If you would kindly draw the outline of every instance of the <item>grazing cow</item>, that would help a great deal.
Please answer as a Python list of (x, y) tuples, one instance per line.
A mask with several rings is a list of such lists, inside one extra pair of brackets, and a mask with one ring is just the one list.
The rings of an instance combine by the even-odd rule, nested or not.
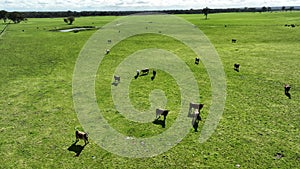
[(87, 143), (89, 143), (88, 138), (88, 133), (87, 133), (80, 131), (76, 130), (75, 134), (76, 138), (76, 144), (79, 140), (80, 139), (84, 140), (86, 146)]
[(165, 120), (167, 115), (168, 115), (169, 111), (170, 110), (160, 109), (156, 109), (156, 119), (159, 119), (162, 114), (164, 116), (164, 120)]
[(194, 114), (192, 122), (192, 126), (194, 127), (195, 131), (196, 132), (197, 132), (198, 126), (198, 124), (201, 119), (199, 109), (195, 109), (194, 112)]
[(201, 120), (200, 111), (199, 110), (195, 110), (195, 119), (197, 120)]
[(196, 109), (200, 110), (199, 111), (203, 108), (204, 104), (196, 103), (192, 103), (191, 101), (189, 109), (190, 112), (192, 109), (192, 108)]
[(145, 68), (141, 70), (142, 74), (145, 75), (143, 74), (148, 74), (149, 72), (149, 68)]
[(240, 64), (236, 63), (234, 65), (234, 70), (238, 72), (239, 72), (239, 70)]
[(194, 109), (193, 123), (193, 125), (196, 120), (200, 120), (201, 119), (199, 109)]
[(199, 57), (195, 58), (195, 64), (197, 64), (198, 66), (200, 59), (198, 58)]
[(285, 93), (289, 93), (289, 91), (291, 88), (292, 87), (287, 84), (284, 85), (285, 91)]
[(292, 87), (287, 84), (285, 84), (284, 87), (285, 91), (285, 95), (290, 99), (291, 99), (291, 94), (289, 92), (291, 88)]
[[(204, 104), (196, 103), (192, 103), (191, 101), (189, 108), (188, 117), (194, 117), (194, 114), (191, 114), (193, 108), (194, 109), (196, 110), (196, 109), (200, 112), (201, 109), (203, 108)], [(199, 115), (200, 117), (200, 114)]]
[(114, 75), (114, 78), (115, 82), (120, 82), (120, 76)]
[(236, 39), (232, 39), (232, 43), (236, 43), (238, 41)]
[(110, 53), (110, 50), (108, 49), (107, 48), (105, 52), (106, 54), (106, 55)]
[[(189, 114), (188, 116), (193, 118), (192, 121), (192, 125), (195, 131), (196, 132), (197, 132), (199, 121), (201, 121), (200, 110), (203, 108), (204, 104), (192, 103), (190, 103), (190, 107)], [(190, 114), (190, 113), (193, 107), (194, 109), (194, 114)]]
[(139, 77), (140, 71), (141, 70), (136, 70), (136, 75), (133, 77), (136, 79)]

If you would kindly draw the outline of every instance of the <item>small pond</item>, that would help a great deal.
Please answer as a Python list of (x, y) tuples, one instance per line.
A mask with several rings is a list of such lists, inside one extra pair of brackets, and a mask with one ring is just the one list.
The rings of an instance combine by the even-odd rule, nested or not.
[(96, 28), (69, 28), (71, 29), (67, 29), (57, 30), (60, 32), (73, 32), (87, 30), (92, 30)]
[(61, 28), (56, 28), (49, 31), (65, 32), (74, 32), (76, 33), (80, 31), (93, 30), (98, 29), (100, 29), (94, 26), (84, 26), (82, 27), (77, 27)]

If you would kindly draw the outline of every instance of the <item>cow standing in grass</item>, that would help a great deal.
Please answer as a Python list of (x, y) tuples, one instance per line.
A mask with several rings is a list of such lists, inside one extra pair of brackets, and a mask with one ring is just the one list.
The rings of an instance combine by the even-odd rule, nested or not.
[(114, 83), (113, 81), (112, 85), (117, 86), (119, 85), (120, 81), (120, 76), (114, 75)]
[(240, 64), (236, 63), (234, 65), (234, 70), (238, 72), (239, 72), (239, 70)]
[(145, 75), (149, 74), (149, 68), (144, 68), (146, 69), (142, 69), (141, 71), (143, 75)]
[(159, 119), (162, 114), (164, 117), (164, 122), (166, 119), (167, 114), (168, 116), (169, 110), (161, 109), (160, 109), (156, 109), (156, 119)]
[[(195, 131), (196, 132), (197, 132), (199, 121), (201, 121), (200, 110), (203, 108), (204, 104), (196, 103), (190, 103), (189, 112), (188, 117), (192, 117), (193, 118), (192, 121), (192, 125)], [(194, 113), (193, 114), (191, 113), (192, 109), (194, 109)]]
[(136, 80), (138, 78), (140, 74), (140, 70), (136, 70), (136, 75), (134, 77)]
[(192, 110), (193, 109), (198, 109), (199, 111), (203, 108), (204, 104), (199, 103), (195, 103), (191, 102), (189, 108), (189, 114)]
[(284, 87), (285, 91), (285, 95), (290, 99), (291, 99), (291, 94), (289, 92), (291, 88), (291, 86), (287, 84), (285, 84)]
[(197, 132), (199, 121), (201, 121), (200, 113), (199, 109), (195, 109), (194, 111), (194, 115), (192, 121), (192, 125), (195, 131), (196, 132)]
[(198, 65), (200, 61), (201, 60), (197, 57), (196, 59), (195, 57), (195, 64)]
[(105, 52), (106, 56), (107, 55), (110, 53), (110, 49), (106, 49)]
[(75, 134), (76, 138), (76, 144), (80, 139), (84, 140), (85, 144), (85, 145), (89, 143), (88, 138), (88, 133), (87, 133), (80, 131), (76, 130)]
[(120, 82), (120, 76), (114, 75), (114, 78), (115, 82)]
[[(155, 124), (163, 125), (162, 126), (164, 129), (166, 125), (166, 118), (169, 112), (169, 110), (161, 109), (156, 109), (156, 119), (152, 122)], [(162, 114), (164, 117), (164, 119), (163, 120), (159, 120), (159, 119), (161, 116)]]

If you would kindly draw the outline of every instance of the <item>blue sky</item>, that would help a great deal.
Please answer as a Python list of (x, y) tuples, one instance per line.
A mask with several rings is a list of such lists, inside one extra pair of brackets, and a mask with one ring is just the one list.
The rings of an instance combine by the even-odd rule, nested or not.
[(205, 7), (216, 8), (243, 7), (251, 7), (274, 6), (300, 6), (300, 0), (222, 0), (158, 0), (0, 0), (0, 10), (15, 11), (64, 11), (69, 10), (74, 11), (78, 11), (95, 10), (99, 11), (132, 10), (152, 10), (175, 9), (201, 9)]

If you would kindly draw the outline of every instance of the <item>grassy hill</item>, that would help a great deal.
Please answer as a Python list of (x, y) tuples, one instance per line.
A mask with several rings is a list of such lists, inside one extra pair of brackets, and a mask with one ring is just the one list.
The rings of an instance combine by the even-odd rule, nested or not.
[[(223, 64), (226, 76), (227, 92), (225, 109), (221, 120), (216, 130), (206, 143), (200, 144), (199, 140), (200, 132), (194, 132), (192, 126), (189, 134), (176, 146), (163, 154), (150, 158), (127, 158), (118, 156), (103, 149), (91, 139), (89, 144), (84, 148), (79, 157), (74, 157), (74, 152), (68, 150), (75, 141), (75, 128), (82, 129), (74, 109), (72, 94), (72, 77), (77, 58), (85, 43), (95, 31), (84, 31), (76, 33), (71, 32), (67, 33), (55, 32), (49, 30), (67, 27), (62, 18), (44, 19), (30, 19), (19, 24), (11, 24), (0, 39), (0, 99), (0, 155), (2, 159), (1, 167), (8, 168), (237, 168), (298, 168), (300, 161), (300, 147), (299, 143), (300, 125), (299, 95), (300, 53), (299, 45), (300, 39), (300, 12), (275, 12), (273, 13), (243, 13), (211, 14), (206, 21), (202, 15), (177, 15), (192, 23), (204, 32), (216, 49)], [(112, 50), (119, 51), (104, 60), (97, 74), (96, 85), (97, 100), (99, 107), (106, 108), (105, 117), (114, 128), (124, 134), (137, 137), (146, 137), (158, 134), (168, 129), (176, 118), (176, 113), (170, 115), (166, 128), (151, 123), (141, 124), (132, 122), (126, 119), (113, 109), (113, 104), (109, 102), (110, 78), (116, 65), (115, 57), (123, 58), (137, 49), (158, 47), (167, 49), (175, 53), (184, 60), (195, 74), (200, 88), (201, 100), (206, 105), (201, 112), (202, 120), (199, 124), (199, 131), (203, 127), (211, 105), (210, 81), (203, 64), (196, 69), (193, 63), (187, 62), (189, 57), (194, 58), (193, 54), (186, 46), (174, 39), (158, 34), (146, 34), (128, 38), (115, 46)], [(138, 81), (133, 81), (130, 87), (135, 89), (142, 84), (144, 89), (139, 88), (134, 92), (130, 93), (130, 98), (137, 109), (144, 110), (150, 106), (148, 95), (155, 87), (143, 77)], [(154, 81), (169, 96), (171, 100), (168, 106), (176, 109), (180, 90), (169, 75), (163, 72), (157, 72), (167, 80), (162, 82)], [(74, 26), (102, 26), (119, 17), (77, 17)], [(291, 85), (291, 100), (285, 96), (283, 86), (286, 82)], [(233, 70), (233, 63), (240, 63), (240, 73)], [(283, 26), (287, 24), (294, 24), (299, 25), (294, 28)], [(230, 42), (234, 37), (238, 43)], [(83, 141), (77, 143), (82, 145)]]

